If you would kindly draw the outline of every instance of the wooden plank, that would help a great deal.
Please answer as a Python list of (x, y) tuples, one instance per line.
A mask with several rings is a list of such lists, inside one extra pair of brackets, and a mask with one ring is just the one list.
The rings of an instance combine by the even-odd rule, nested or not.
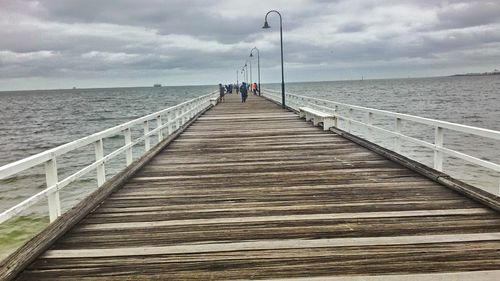
[(487, 214), (492, 212), (483, 208), (478, 208), (474, 209), (464, 209), (442, 210), (410, 211), (378, 212), (341, 213), (335, 214), (323, 214), (301, 215), (270, 216), (229, 218), (211, 219), (181, 220), (156, 221), (144, 222), (120, 223), (112, 223), (87, 225), (80, 228), (82, 230), (101, 230), (110, 229), (147, 228), (152, 228), (164, 226), (177, 226), (201, 224), (205, 225), (210, 224), (226, 224), (248, 222), (267, 222), (280, 221), (317, 220), (365, 218), (379, 218), (429, 216), (458, 215), (466, 215)]
[[(435, 273), (419, 274), (408, 274), (386, 275), (381, 275), (375, 276), (371, 275), (357, 276), (328, 276), (299, 278), (288, 278), (284, 279), (280, 278), (270, 279), (258, 279), (262, 281), (402, 281), (400, 280), (409, 281), (447, 281), (451, 280), (456, 281), (468, 281), (472, 280), (493, 281), (498, 281), (500, 274), (500, 270), (492, 270), (490, 271), (475, 271), (469, 272), (465, 271), (459, 272)], [(238, 279), (235, 281), (252, 280), (250, 279)]]
[[(133, 215), (134, 213), (139, 214), (142, 212), (172, 212), (181, 211), (187, 213), (210, 212), (214, 212), (231, 211), (235, 212), (252, 211), (257, 211), (261, 210), (266, 211), (285, 211), (315, 209), (321, 208), (326, 209), (329, 207), (343, 208), (341, 207), (355, 207), (366, 206), (366, 203), (337, 203), (329, 205), (329, 204), (322, 203), (320, 204), (313, 204), (286, 206), (272, 205), (274, 206), (244, 206), (246, 205), (236, 206), (231, 205), (227, 206), (221, 205), (216, 206), (208, 205), (204, 208), (201, 205), (194, 209), (183, 209), (179, 210), (179, 206), (153, 206), (131, 207), (116, 208), (110, 207), (102, 207), (95, 210), (92, 217), (98, 217), (100, 213), (108, 216), (113, 214), (127, 216)], [(418, 204), (424, 204), (427, 210), (431, 210), (429, 204), (438, 204), (439, 207), (448, 204), (456, 204), (456, 206), (464, 207), (468, 202), (463, 200), (442, 200), (429, 203), (422, 201), (387, 202), (374, 202), (370, 204), (373, 211), (373, 207), (382, 206), (402, 206)]]
[(467, 242), (474, 241), (500, 241), (500, 232), (495, 233), (467, 234), (417, 236), (364, 237), (354, 238), (319, 239), (311, 240), (300, 239), (282, 240), (275, 240), (252, 242), (222, 243), (212, 244), (198, 244), (156, 247), (119, 248), (99, 249), (59, 250), (49, 250), (41, 257), (46, 259), (67, 258), (80, 258), (84, 257), (91, 258), (125, 256), (142, 256), (168, 254), (204, 253), (213, 252), (243, 251), (252, 250), (292, 249), (334, 247), (364, 246), (377, 245), (393, 245), (441, 243)]
[[(475, 268), (481, 270), (497, 270), (500, 264), (498, 259), (486, 260), (485, 252), (499, 250), (497, 242), (479, 242), (405, 245), (320, 248), (253, 251), (244, 251), (198, 254), (117, 257), (82, 259), (43, 259), (36, 263), (23, 280), (33, 280), (33, 276), (40, 280), (46, 280), (55, 275), (61, 280), (80, 278), (87, 280), (130, 280), (131, 276), (136, 280), (166, 279), (171, 280), (205, 280), (214, 279), (219, 280), (280, 278), (326, 276), (334, 274), (346, 276), (363, 271), (363, 275), (398, 274), (418, 273), (430, 268), (445, 257), (450, 261), (446, 263), (446, 272), (471, 270)], [(473, 254), (474, 258), (464, 258), (463, 251)]]

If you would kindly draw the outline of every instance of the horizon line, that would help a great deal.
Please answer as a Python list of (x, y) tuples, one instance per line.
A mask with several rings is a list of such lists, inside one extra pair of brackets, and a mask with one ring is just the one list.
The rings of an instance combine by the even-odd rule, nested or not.
[[(458, 74), (454, 74), (452, 75), (424, 76), (404, 77), (378, 78), (366, 78), (366, 76), (362, 75), (363, 79), (353, 79), (331, 80), (320, 80), (298, 81), (293, 81), (285, 82), (286, 84), (301, 83), (310, 83), (333, 82), (356, 81), (384, 80), (411, 79), (438, 78), (447, 77), (454, 77)], [(5, 92), (18, 92), (41, 91), (46, 91), (69, 90), (83, 90), (102, 89), (137, 88), (154, 88), (154, 86), (137, 85), (139, 86), (121, 86), (99, 87), (100, 86), (92, 87), (87, 87), (63, 88), (49, 88), (35, 89), (13, 90), (0, 90), (0, 93)], [(170, 85), (160, 86), (163, 87), (186, 87), (193, 86), (197, 87), (206, 86), (217, 86), (219, 82), (212, 84), (201, 84), (179, 85)], [(263, 84), (280, 84), (281, 80), (276, 82), (272, 82), (260, 83)], [(256, 80), (251, 82), (257, 82)]]

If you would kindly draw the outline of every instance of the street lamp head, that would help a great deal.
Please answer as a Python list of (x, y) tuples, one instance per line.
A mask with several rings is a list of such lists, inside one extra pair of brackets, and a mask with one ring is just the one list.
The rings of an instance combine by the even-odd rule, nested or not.
[(253, 57), (253, 54), (251, 52), (249, 57)]
[(266, 20), (263, 27), (261, 28), (266, 29), (270, 28), (270, 26), (269, 25), (267, 21), (268, 20)]

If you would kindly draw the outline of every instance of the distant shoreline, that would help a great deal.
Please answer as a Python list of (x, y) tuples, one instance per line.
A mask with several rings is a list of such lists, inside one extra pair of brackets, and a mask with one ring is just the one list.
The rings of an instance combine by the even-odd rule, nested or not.
[(474, 73), (458, 74), (451, 75), (451, 77), (457, 77), (468, 76), (485, 76), (500, 75), (500, 72), (498, 71), (494, 72), (490, 72), (480, 73)]

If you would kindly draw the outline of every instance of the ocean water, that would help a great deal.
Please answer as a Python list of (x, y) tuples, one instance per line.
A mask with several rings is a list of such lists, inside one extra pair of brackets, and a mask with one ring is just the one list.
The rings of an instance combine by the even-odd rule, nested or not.
[[(81, 89), (14, 92), (0, 92), (0, 166), (29, 156), (71, 141), (216, 90), (217, 86), (184, 86), (186, 87)], [(496, 130), (500, 130), (500, 76), (478, 76), (474, 77), (454, 77), (323, 82), (287, 83), (287, 92), (317, 97), (362, 106), (399, 112)], [(47, 224), (47, 201), (38, 204), (17, 218), (0, 225), (0, 258), (5, 255)], [(38, 167), (0, 182), (0, 212), (45, 188), (45, 181), (43, 167)], [(493, 192), (498, 190), (500, 174), (450, 157), (445, 157), (444, 172)], [(445, 132), (445, 146), (498, 163), (500, 158), (500, 143), (459, 133)], [(88, 164), (94, 160), (94, 146), (88, 146), (57, 159), (60, 180)], [(96, 188), (95, 174), (90, 172), (87, 176), (65, 188), (61, 193), (63, 209), (68, 209)], [(403, 142), (402, 153), (432, 167), (432, 151), (418, 146)], [(403, 122), (403, 133), (432, 142), (434, 135), (433, 128)], [(110, 177), (126, 165), (124, 156), (106, 164), (106, 173)], [(123, 138), (118, 136), (104, 141), (105, 154), (125, 144)], [(368, 136), (374, 141), (391, 149), (392, 139), (379, 134)], [(375, 118), (375, 124), (391, 130), (395, 121), (386, 118)], [(354, 127), (352, 132), (366, 137), (366, 129)], [(262, 87), (280, 90), (280, 84), (269, 84)], [(366, 116), (355, 112), (354, 117), (362, 121)], [(142, 152), (139, 146), (133, 151), (136, 158)], [(132, 135), (139, 136), (142, 132), (142, 128), (137, 128)]]

